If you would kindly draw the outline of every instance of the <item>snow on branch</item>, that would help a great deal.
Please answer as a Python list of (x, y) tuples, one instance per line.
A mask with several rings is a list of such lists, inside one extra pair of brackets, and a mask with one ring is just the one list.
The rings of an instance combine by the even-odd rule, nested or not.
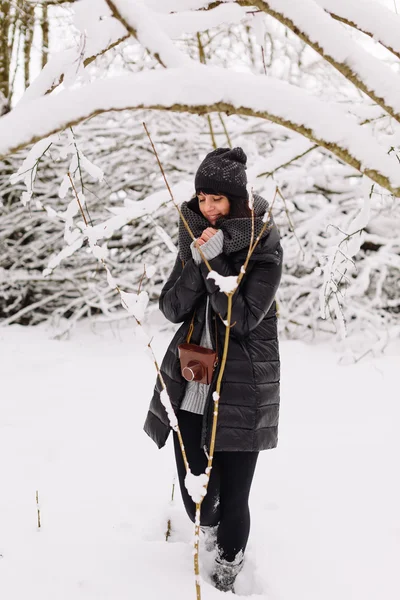
[[(113, 217), (104, 220), (100, 223), (90, 228), (91, 240), (96, 243), (103, 239), (110, 239), (115, 232), (133, 221), (150, 215), (168, 201), (168, 192), (163, 189), (149, 195), (146, 199), (139, 201), (125, 201), (125, 207), (121, 208), (109, 208), (110, 212), (114, 213)], [(85, 238), (88, 234), (86, 230), (75, 228), (72, 233), (73, 235), (72, 239), (67, 240), (70, 245), (64, 248), (57, 254), (53, 256), (45, 272), (46, 275), (60, 265), (63, 260), (71, 256), (82, 247)], [(185, 181), (178, 184), (172, 188), (174, 195), (182, 200), (190, 196), (192, 189), (192, 184)], [(161, 227), (156, 225), (155, 231), (172, 253), (176, 254), (176, 248), (168, 235)], [(77, 211), (77, 206), (75, 200), (71, 201)]]
[(216, 285), (220, 290), (222, 292), (229, 294), (233, 293), (236, 289), (238, 284), (238, 280), (237, 276), (223, 276), (214, 271), (210, 271), (207, 276), (208, 279), (213, 279)]
[(141, 43), (143, 47), (147, 48), (164, 67), (170, 67), (189, 66), (192, 62), (189, 56), (182, 53), (174, 44), (171, 39), (165, 32), (157, 21), (152, 10), (145, 6), (143, 2), (138, 2), (131, 0), (105, 0), (115, 18), (123, 24), (127, 31)]
[(359, 46), (346, 30), (327, 13), (313, 0), (267, 0), (238, 0), (241, 4), (257, 7), (264, 12), (272, 16), (296, 34), (359, 89), (367, 95), (395, 119), (400, 122), (400, 76), (381, 61)]
[[(123, 13), (118, 10), (123, 3), (111, 3), (115, 11), (114, 17), (105, 1), (97, 3), (103, 10), (93, 15), (93, 1), (83, 0), (74, 4), (75, 15), (74, 24), (81, 32), (84, 45), (66, 49), (52, 55), (43, 69), (27, 89), (18, 104), (21, 106), (27, 102), (51, 92), (67, 78), (72, 70), (77, 71), (77, 65), (85, 67), (92, 63), (95, 59), (126, 40), (132, 35), (151, 51), (155, 43), (159, 45), (163, 43), (163, 52), (165, 60), (165, 47), (170, 47), (168, 66), (177, 60), (179, 65), (189, 61), (187, 56), (180, 54), (177, 48), (171, 48), (171, 40), (166, 39), (166, 35), (173, 39), (179, 38), (183, 35), (204, 31), (222, 24), (237, 24), (243, 19), (244, 8), (234, 3), (224, 4), (213, 9), (196, 13), (195, 18), (191, 8), (203, 8), (204, 2), (179, 3), (172, 14), (168, 14), (167, 4), (147, 3), (149, 7), (161, 12), (151, 13), (143, 4), (139, 7), (132, 6), (133, 3), (125, 3), (124, 7), (129, 9), (126, 19), (122, 18)], [(160, 55), (155, 48), (156, 59)], [(137, 19), (137, 31), (134, 25)]]
[(211, 3), (207, 0), (147, 0), (146, 4), (154, 10), (165, 13), (175, 12), (184, 10), (186, 11), (197, 10), (204, 7)]
[(331, 246), (327, 249), (326, 258), (327, 261), (323, 269), (324, 281), (320, 291), (320, 311), (322, 319), (326, 319), (328, 310), (333, 310), (337, 320), (342, 338), (346, 338), (346, 325), (342, 310), (342, 306), (344, 298), (346, 286), (349, 281), (349, 275), (356, 265), (353, 258), (359, 251), (364, 240), (364, 229), (369, 223), (371, 211), (371, 200), (372, 190), (369, 182), (366, 179), (363, 183), (365, 200), (362, 208), (349, 225), (348, 232), (338, 231), (338, 235), (331, 239)]
[(26, 206), (30, 201), (34, 192), (34, 186), (38, 165), (44, 155), (54, 142), (56, 136), (49, 136), (51, 137), (41, 139), (40, 141), (31, 148), (18, 171), (10, 176), (10, 182), (14, 185), (21, 181), (23, 181), (27, 189), (22, 193), (21, 200), (23, 205)]
[(330, 13), (333, 18), (361, 31), (380, 43), (400, 59), (400, 39), (399, 35), (400, 25), (400, 15), (390, 10), (382, 4), (374, 0), (315, 0), (325, 10)]
[(211, 29), (219, 26), (223, 24), (238, 24), (246, 14), (245, 8), (240, 6), (234, 2), (223, 4), (209, 10), (198, 10), (195, 15), (190, 10), (182, 11), (182, 1), (181, 6), (175, 13), (163, 15), (157, 13), (156, 17), (163, 29), (171, 38), (175, 39), (180, 37), (185, 34), (191, 34)]
[(115, 19), (107, 19), (100, 22), (93, 26), (90, 32), (86, 32), (83, 47), (78, 46), (61, 51), (52, 55), (43, 69), (26, 90), (17, 106), (21, 107), (34, 99), (42, 96), (50, 92), (63, 82), (64, 80), (68, 79), (72, 69), (77, 73), (78, 69), (78, 65), (85, 67), (92, 63), (97, 57), (105, 53), (125, 40), (128, 39), (129, 35), (124, 27)]
[(204, 498), (207, 493), (207, 486), (209, 478), (206, 473), (202, 473), (196, 476), (189, 469), (186, 474), (185, 481), (185, 486), (188, 492), (194, 503), (199, 503)]
[(0, 159), (13, 152), (65, 128), (76, 124), (91, 116), (113, 110), (144, 108), (196, 113), (223, 112), (257, 117), (273, 121), (300, 133), (329, 151), (396, 195), (400, 195), (400, 172), (397, 159), (387, 154), (374, 137), (337, 106), (319, 100), (300, 88), (272, 78), (248, 73), (232, 72), (222, 68), (199, 65), (188, 69), (171, 69), (138, 73), (90, 83), (76, 90), (68, 89), (57, 95), (40, 98), (21, 108), (17, 108), (0, 119)]
[(310, 141), (302, 137), (294, 137), (289, 139), (289, 143), (285, 144), (283, 148), (275, 151), (269, 156), (266, 158), (260, 156), (247, 170), (248, 181), (252, 181), (256, 178), (273, 175), (277, 170), (287, 166), (291, 163), (304, 156), (316, 147), (315, 144), (310, 143)]

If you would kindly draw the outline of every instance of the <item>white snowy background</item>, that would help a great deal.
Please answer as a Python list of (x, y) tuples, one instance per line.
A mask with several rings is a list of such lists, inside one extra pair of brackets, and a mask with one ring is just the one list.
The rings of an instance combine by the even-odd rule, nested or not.
[[(174, 465), (172, 443), (160, 451), (141, 430), (155, 380), (154, 367), (135, 342), (134, 326), (80, 325), (69, 341), (53, 341), (44, 327), (26, 328), (14, 325), (0, 331), (2, 385), (0, 429), (0, 594), (3, 599), (71, 600), (186, 599), (195, 597), (192, 558), (192, 526), (183, 510), (178, 488), (171, 505)], [(371, 600), (399, 598), (400, 504), (398, 461), (400, 453), (398, 385), (399, 348), (394, 347), (385, 357), (365, 359), (357, 364), (343, 365), (343, 353), (335, 352), (327, 341), (310, 346), (298, 341), (282, 342), (282, 395), (279, 448), (261, 453), (251, 494), (252, 527), (246, 565), (237, 582), (237, 594), (268, 600)], [(208, 583), (211, 557), (201, 548), (204, 599), (224, 597)], [(158, 334), (162, 319), (158, 317), (152, 328), (158, 353), (166, 349), (171, 333)], [(41, 529), (37, 530), (36, 489), (39, 493)], [(168, 519), (172, 525), (172, 536), (165, 542)]]
[[(155, 299), (176, 255), (176, 217), (142, 128), (143, 119), (149, 125), (179, 203), (193, 193), (193, 175), (201, 157), (211, 149), (210, 123), (219, 144), (243, 145), (249, 157), (248, 179), (270, 200), (277, 184), (288, 201), (274, 210), (285, 248), (285, 270), (279, 294), (282, 370), (279, 446), (276, 450), (261, 453), (251, 494), (252, 530), (244, 568), (237, 581), (237, 595), (268, 600), (396, 600), (400, 597), (399, 368), (399, 276), (400, 18), (397, 0), (273, 0), (255, 3), (253, 11), (267, 6), (266, 14), (250, 14), (253, 7), (227, 1), (208, 12), (204, 0), (113, 0), (83, 0), (54, 8), (50, 56), (44, 70), (39, 67), (39, 52), (33, 44), (31, 84), (25, 91), (17, 65), (12, 110), (0, 118), (0, 294), (3, 319), (0, 334), (0, 599), (67, 600), (186, 599), (195, 597), (192, 548), (193, 527), (185, 515), (177, 486), (171, 502), (175, 474), (171, 440), (161, 452), (141, 430), (157, 376), (133, 320), (123, 313), (117, 284), (128, 311), (142, 320), (149, 296), (152, 301), (143, 321), (160, 360), (174, 331), (156, 309)], [(203, 599), (224, 597), (208, 583), (213, 557), (200, 548)], [(68, 175), (69, 168), (82, 205), (92, 211), (94, 226), (83, 223)], [(209, 47), (206, 64), (199, 63), (196, 33)], [(291, 32), (289, 22), (294, 22), (307, 39), (306, 46)], [(147, 271), (140, 300), (135, 297), (145, 264)], [(195, 113), (200, 109), (212, 110), (210, 122)], [(42, 527), (37, 527), (37, 492)], [(89, 69), (82, 61), (99, 56)], [(171, 105), (186, 106), (171, 114)], [(111, 17), (111, 3), (120, 15)], [(172, 535), (165, 541), (169, 521)], [(79, 125), (96, 112), (101, 114)]]

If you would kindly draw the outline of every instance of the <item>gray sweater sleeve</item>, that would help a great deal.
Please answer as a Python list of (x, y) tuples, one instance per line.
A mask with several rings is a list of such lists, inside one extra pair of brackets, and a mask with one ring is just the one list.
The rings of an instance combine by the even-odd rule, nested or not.
[[(224, 238), (222, 230), (218, 230), (216, 234), (214, 235), (206, 242), (200, 247), (206, 259), (210, 260), (222, 253), (223, 249), (223, 244)], [(193, 241), (190, 246), (194, 262), (199, 265), (201, 264), (202, 260), (200, 253), (195, 246), (195, 242)]]

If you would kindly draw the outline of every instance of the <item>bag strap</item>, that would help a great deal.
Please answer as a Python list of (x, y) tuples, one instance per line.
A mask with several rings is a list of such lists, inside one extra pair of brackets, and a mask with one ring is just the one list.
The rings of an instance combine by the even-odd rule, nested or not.
[[(190, 325), (189, 326), (186, 343), (190, 343), (194, 328), (194, 320), (196, 311), (194, 311), (193, 314)], [(214, 319), (215, 327), (215, 347), (216, 345), (215, 351), (218, 358), (218, 345), (217, 324), (217, 318), (216, 315)]]
[(196, 311), (194, 311), (189, 328), (187, 338), (186, 343), (190, 343), (190, 339), (191, 339), (194, 328), (194, 320)]

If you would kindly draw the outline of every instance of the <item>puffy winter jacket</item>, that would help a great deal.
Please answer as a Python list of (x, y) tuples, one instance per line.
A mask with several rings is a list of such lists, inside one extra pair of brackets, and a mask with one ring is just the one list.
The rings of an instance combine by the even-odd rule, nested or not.
[[(257, 255), (253, 254), (241, 283), (233, 296), (231, 329), (227, 361), (222, 381), (215, 451), (257, 451), (276, 447), (278, 436), (280, 367), (275, 296), (280, 281), (282, 269), (282, 249), (277, 235), (261, 240)], [(191, 343), (199, 344), (205, 318), (206, 293), (210, 299), (209, 323), (215, 349), (215, 334), (221, 365), (221, 359), (225, 334), (225, 327), (221, 319), (225, 319), (227, 311), (227, 296), (219, 290), (212, 279), (207, 279), (208, 269), (204, 263), (199, 266), (190, 258), (184, 265), (178, 256), (171, 274), (161, 293), (159, 304), (161, 310), (167, 319), (174, 323), (183, 323), (174, 336), (163, 359), (161, 370), (174, 410), (178, 410), (184, 395), (186, 381), (181, 375), (177, 347), (186, 340), (193, 313), (195, 317)], [(166, 412), (160, 400), (161, 385), (158, 377), (144, 427), (146, 432), (160, 448), (165, 445), (170, 431), (170, 427)], [(246, 257), (246, 251), (242, 250), (228, 256), (221, 254), (210, 261), (211, 268), (223, 276), (237, 275)], [(202, 446), (209, 447), (213, 408), (212, 396), (220, 367), (216, 367), (203, 416)]]

